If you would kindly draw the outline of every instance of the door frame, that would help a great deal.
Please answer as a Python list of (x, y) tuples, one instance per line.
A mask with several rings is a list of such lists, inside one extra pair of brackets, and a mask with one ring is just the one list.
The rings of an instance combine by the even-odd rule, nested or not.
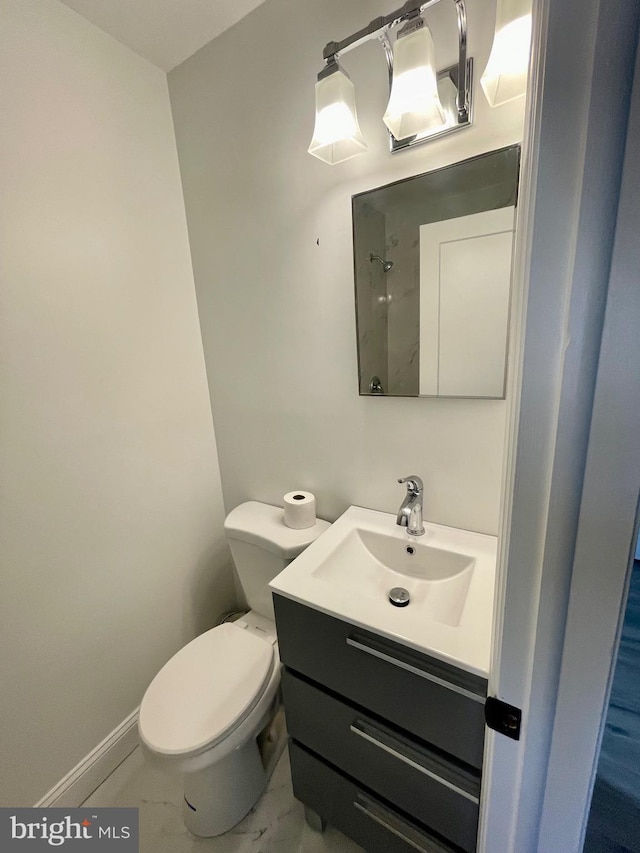
[[(487, 731), (478, 850), (487, 853), (528, 853), (579, 850), (577, 839), (559, 845), (550, 830), (552, 802), (544, 794), (561, 759), (552, 741), (573, 566), (576, 549), (596, 379), (613, 246), (636, 45), (638, 10), (636, 0), (535, 0), (534, 28), (517, 231), (514, 287), (515, 349), (509, 384), (509, 411), (489, 693), (523, 710), (522, 732), (518, 741)], [(546, 846), (538, 843), (544, 832)]]
[(624, 616), (638, 534), (640, 491), (640, 261), (638, 229), (640, 214), (640, 51), (637, 58), (616, 232), (578, 530), (558, 696), (540, 832), (540, 849), (551, 850), (553, 845), (570, 853), (582, 851)]

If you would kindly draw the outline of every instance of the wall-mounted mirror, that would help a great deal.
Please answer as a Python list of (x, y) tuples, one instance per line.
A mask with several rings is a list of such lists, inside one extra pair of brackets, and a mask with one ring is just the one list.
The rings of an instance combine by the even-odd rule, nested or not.
[(352, 200), (355, 286), (360, 394), (375, 395), (503, 398), (505, 393), (512, 256), (520, 154), (520, 146), (512, 146), (354, 196)]

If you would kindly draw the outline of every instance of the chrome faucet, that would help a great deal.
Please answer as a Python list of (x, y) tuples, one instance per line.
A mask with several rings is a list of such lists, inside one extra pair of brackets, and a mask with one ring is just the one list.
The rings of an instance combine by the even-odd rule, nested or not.
[(413, 475), (404, 478), (398, 479), (398, 483), (407, 483), (407, 493), (400, 507), (397, 517), (397, 524), (403, 527), (407, 527), (407, 532), (411, 535), (418, 536), (425, 533), (422, 516), (423, 508), (423, 483), (420, 477)]

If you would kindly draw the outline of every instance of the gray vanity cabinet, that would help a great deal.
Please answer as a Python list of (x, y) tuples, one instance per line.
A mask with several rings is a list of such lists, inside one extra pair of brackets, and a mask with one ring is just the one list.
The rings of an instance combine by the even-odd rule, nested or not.
[(274, 595), (280, 654), (284, 667), (282, 684), (288, 731), (294, 792), (297, 798), (372, 853), (475, 851), (478, 819), (487, 681), (279, 595)]

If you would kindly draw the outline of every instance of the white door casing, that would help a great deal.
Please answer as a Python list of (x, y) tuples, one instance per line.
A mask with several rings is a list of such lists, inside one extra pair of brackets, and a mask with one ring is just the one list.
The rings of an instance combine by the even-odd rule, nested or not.
[(637, 61), (617, 224), (581, 506), (558, 696), (540, 832), (540, 850), (560, 849), (569, 853), (579, 853), (582, 849), (622, 624), (638, 532), (638, 508), (640, 493), (640, 253), (638, 226), (640, 217), (640, 52)]
[(523, 710), (523, 726), (519, 742), (487, 732), (478, 850), (484, 853), (567, 853), (568, 848), (549, 837), (538, 847), (573, 563), (616, 216), (639, 10), (636, 0), (538, 0), (534, 4), (534, 29), (527, 123), (524, 141), (514, 268), (513, 311), (514, 353), (508, 379), (509, 422), (489, 693)]

